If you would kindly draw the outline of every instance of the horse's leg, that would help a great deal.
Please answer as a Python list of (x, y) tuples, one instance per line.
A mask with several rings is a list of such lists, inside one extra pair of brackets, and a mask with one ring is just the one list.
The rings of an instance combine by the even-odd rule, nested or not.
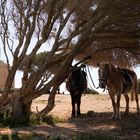
[(71, 116), (75, 117), (75, 99), (74, 94), (71, 94), (71, 100), (72, 108), (72, 112)]
[(80, 109), (81, 99), (81, 94), (82, 93), (78, 94), (77, 101), (77, 116), (80, 115), (81, 115)]
[(109, 92), (109, 93), (111, 100), (113, 109), (113, 113), (112, 118), (114, 119), (116, 115), (116, 107), (115, 98), (114, 94), (113, 94)]
[(118, 91), (117, 95), (116, 108), (116, 114), (115, 119), (121, 119), (120, 110), (120, 103), (121, 95)]
[(137, 109), (137, 114), (140, 114), (139, 103), (138, 92), (132, 90), (132, 92), (135, 92), (135, 97)]
[(129, 98), (128, 94), (124, 94), (125, 99), (126, 103), (126, 108), (124, 114), (124, 115), (128, 115), (129, 111)]
[(135, 73), (134, 80), (133, 84), (134, 82), (131, 92), (132, 95), (135, 95), (135, 99), (137, 108), (137, 114), (140, 114), (139, 101), (138, 93), (138, 89), (137, 85), (138, 87), (137, 80), (137, 76)]

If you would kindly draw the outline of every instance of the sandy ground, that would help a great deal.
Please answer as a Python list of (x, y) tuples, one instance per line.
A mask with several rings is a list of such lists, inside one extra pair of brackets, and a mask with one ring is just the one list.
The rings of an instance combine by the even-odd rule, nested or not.
[[(29, 127), (22, 128), (6, 129), (2, 129), (0, 130), (0, 134), (3, 133), (17, 133), (15, 132), (22, 133), (33, 133), (33, 132), (41, 134), (50, 136), (51, 135), (64, 135), (65, 137), (79, 133), (88, 133), (95, 134), (108, 135), (113, 137), (117, 139), (140, 139), (140, 116), (136, 114), (136, 103), (134, 102), (130, 102), (130, 111), (129, 116), (125, 116), (119, 121), (115, 121), (111, 119), (112, 112), (112, 108), (111, 101), (109, 97), (109, 95), (88, 95), (82, 96), (81, 111), (82, 115), (79, 117), (71, 118), (71, 102), (70, 95), (62, 95), (58, 94), (57, 96), (56, 94), (55, 106), (53, 110), (48, 114), (50, 114), (56, 117), (57, 116), (65, 120), (63, 123), (59, 123), (54, 125), (45, 125)], [(34, 101), (32, 105), (32, 111), (36, 111), (36, 106), (40, 110), (44, 108), (45, 107), (47, 103), (48, 95), (44, 95), (34, 100)], [(125, 106), (124, 98), (122, 95), (121, 102), (121, 112), (123, 113)]]
[[(108, 112), (112, 112), (112, 107), (110, 98), (108, 94), (90, 95), (86, 95), (88, 94), (84, 95), (83, 95), (81, 99), (81, 113), (84, 114), (85, 114), (91, 111), (92, 113), (92, 111), (96, 113)], [(57, 94), (56, 96), (55, 105), (54, 109), (49, 113), (49, 114), (60, 117), (61, 118), (67, 119), (71, 117), (71, 100), (70, 95)], [(32, 105), (32, 111), (36, 111), (36, 107), (38, 107), (39, 110), (43, 109), (46, 105), (47, 103), (48, 95), (44, 95), (34, 100), (34, 101)], [(130, 112), (136, 111), (135, 110), (136, 106), (135, 103), (136, 102), (130, 102)], [(124, 110), (125, 105), (124, 98), (122, 95), (121, 102), (121, 111), (125, 111)]]

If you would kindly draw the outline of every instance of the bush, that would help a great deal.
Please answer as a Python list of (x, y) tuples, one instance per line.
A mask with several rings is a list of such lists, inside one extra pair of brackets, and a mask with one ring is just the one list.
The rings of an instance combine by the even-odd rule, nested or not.
[(51, 125), (57, 123), (64, 122), (65, 120), (58, 117), (54, 117), (50, 115), (47, 115), (43, 117), (40, 114), (36, 113), (31, 113), (30, 116), (26, 116), (21, 118), (16, 118), (16, 119), (8, 117), (9, 116), (5, 116), (3, 112), (0, 112), (0, 127), (8, 127), (12, 128), (17, 127), (22, 127), (32, 125), (39, 125), (46, 124)]
[(65, 120), (61, 118), (57, 117), (54, 117), (51, 115), (44, 116), (44, 117), (39, 114), (35, 113), (32, 113), (30, 116), (30, 124), (33, 125), (37, 125), (46, 124), (51, 125), (57, 123), (64, 122)]
[(17, 127), (21, 127), (28, 126), (29, 125), (29, 121), (28, 117), (16, 118), (16, 119), (8, 117), (2, 116), (4, 117), (0, 117), (0, 127), (8, 127), (12, 128)]

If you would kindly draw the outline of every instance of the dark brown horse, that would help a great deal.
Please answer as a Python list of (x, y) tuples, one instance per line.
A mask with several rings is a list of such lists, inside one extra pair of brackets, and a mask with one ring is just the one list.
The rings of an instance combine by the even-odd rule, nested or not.
[[(77, 115), (77, 116), (81, 114), (80, 109), (81, 100), (81, 96), (84, 91), (86, 91), (87, 86), (86, 73), (79, 68), (75, 70), (70, 73), (68, 79), (66, 83), (66, 87), (68, 91), (69, 91), (71, 96), (72, 110), (72, 114), (70, 115), (75, 116)], [(77, 103), (77, 114), (76, 114), (75, 110), (76, 112), (76, 106), (75, 106)]]
[(126, 106), (125, 113), (123, 114), (127, 115), (129, 111), (129, 97), (127, 93), (130, 92), (131, 92), (131, 100), (134, 100), (134, 95), (135, 97), (137, 109), (137, 114), (139, 114), (139, 103), (138, 99), (137, 84), (137, 76), (135, 72), (127, 69), (120, 69), (116, 68), (111, 64), (100, 64), (99, 67), (99, 87), (105, 89), (106, 87), (108, 91), (111, 99), (113, 108), (113, 113), (114, 111), (112, 118), (117, 119), (121, 119), (120, 110), (120, 103), (121, 95), (124, 95), (126, 103)]

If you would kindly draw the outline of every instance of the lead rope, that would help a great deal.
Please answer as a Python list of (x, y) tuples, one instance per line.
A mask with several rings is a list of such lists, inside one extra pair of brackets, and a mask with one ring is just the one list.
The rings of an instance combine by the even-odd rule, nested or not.
[[(90, 83), (88, 83), (90, 89), (94, 90)], [(85, 72), (87, 73), (87, 69), (85, 67)], [(89, 82), (89, 76), (87, 75), (87, 78)]]
[[(88, 71), (89, 76), (93, 85), (96, 89), (100, 88), (95, 86), (95, 85), (92, 77), (88, 66), (86, 66), (86, 71)], [(92, 89), (93, 89), (93, 88), (92, 87)]]
[[(87, 75), (87, 73), (85, 65), (84, 66), (82, 69), (86, 74)], [(85, 89), (84, 94), (81, 95), (85, 96), (87, 92), (87, 87), (86, 90)], [(86, 85), (87, 83), (87, 76), (86, 77)]]

